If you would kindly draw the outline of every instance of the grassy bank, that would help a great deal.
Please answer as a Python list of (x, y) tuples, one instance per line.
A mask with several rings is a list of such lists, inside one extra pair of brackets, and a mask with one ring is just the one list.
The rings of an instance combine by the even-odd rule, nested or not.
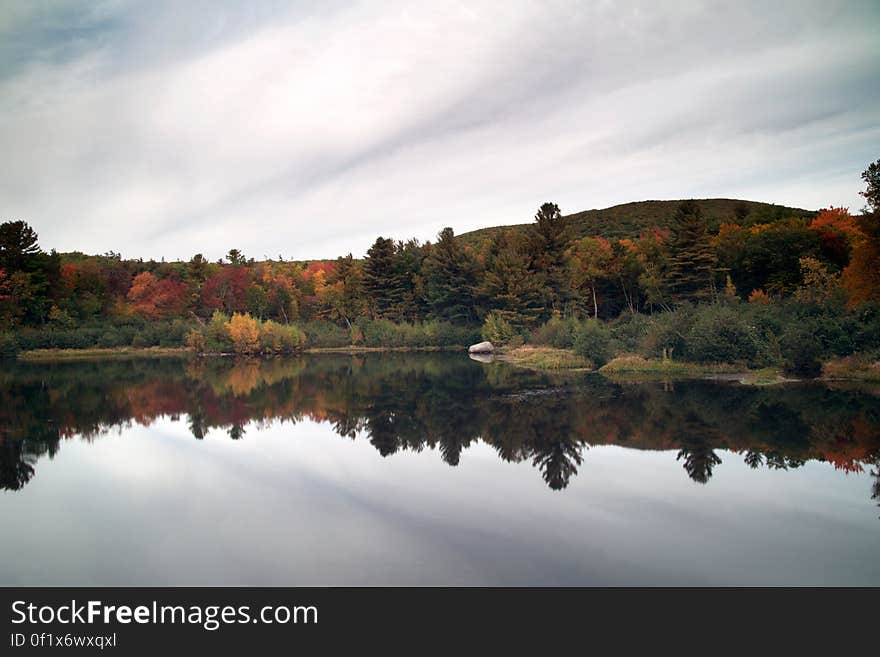
[(822, 373), (823, 378), (829, 380), (849, 380), (875, 382), (880, 382), (880, 361), (875, 357), (870, 357), (866, 355), (854, 355), (847, 357), (828, 361), (823, 364)]
[(590, 371), (594, 369), (593, 363), (589, 360), (579, 356), (569, 349), (525, 345), (514, 349), (500, 351), (497, 355), (497, 359), (522, 367), (526, 367), (531, 369), (548, 370)]
[(317, 347), (307, 348), (302, 352), (311, 354), (334, 353), (354, 353), (403, 352), (428, 352), (451, 351), (466, 351), (467, 347), (462, 345), (422, 346), (395, 346), (381, 347), (357, 345), (348, 345), (350, 346), (327, 347)]
[(185, 357), (191, 354), (190, 350), (180, 347), (149, 347), (145, 348), (127, 347), (111, 348), (55, 349), (37, 349), (20, 352), (17, 357), (21, 360), (34, 361), (75, 360), (85, 360), (115, 358), (123, 358), (144, 357), (148, 358), (165, 357)]

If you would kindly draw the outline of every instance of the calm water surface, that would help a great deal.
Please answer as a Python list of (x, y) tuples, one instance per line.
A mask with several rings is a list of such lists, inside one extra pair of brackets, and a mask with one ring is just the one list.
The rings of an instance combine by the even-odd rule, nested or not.
[(240, 362), (222, 359), (5, 364), (0, 377), (0, 585), (44, 585), (607, 584), (813, 584), (880, 585), (880, 394), (877, 390), (806, 384), (756, 388), (721, 382), (614, 383), (593, 374), (562, 378), (472, 361), (460, 354), (367, 354)]

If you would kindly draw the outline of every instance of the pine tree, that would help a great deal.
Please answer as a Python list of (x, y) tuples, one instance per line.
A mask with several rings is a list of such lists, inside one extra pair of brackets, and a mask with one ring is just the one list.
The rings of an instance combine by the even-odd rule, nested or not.
[(424, 273), (425, 277), (425, 298), (432, 314), (435, 318), (462, 323), (476, 320), (474, 305), (474, 292), (477, 266), (474, 258), (460, 246), (454, 235), (452, 228), (446, 227), (439, 233), (437, 242), (433, 247), (425, 261)]
[(694, 201), (689, 200), (681, 203), (674, 216), (670, 227), (669, 250), (670, 255), (667, 282), (673, 299), (678, 301), (704, 299), (711, 296), (716, 257), (707, 228), (707, 221)]
[(513, 326), (520, 328), (533, 325), (545, 311), (544, 300), (544, 289), (540, 278), (535, 275), (530, 266), (531, 260), (528, 250), (516, 233), (501, 233), (495, 237), (488, 253), (485, 272), (478, 290), (481, 304), (486, 311), (495, 311)]
[(395, 243), (391, 239), (379, 237), (368, 251), (364, 264), (364, 288), (370, 301), (372, 313), (375, 318), (382, 317), (391, 319), (395, 309), (400, 305), (403, 295), (403, 287), (400, 273), (397, 269), (395, 260), (396, 248)]
[(38, 234), (25, 222), (20, 220), (0, 223), (0, 267), (12, 271), (23, 269), (28, 259), (42, 252), (38, 244)]
[(556, 203), (544, 203), (537, 212), (530, 233), (530, 244), (532, 252), (532, 268), (537, 275), (541, 277), (545, 290), (545, 305), (548, 310), (564, 310), (566, 304), (572, 297), (566, 263), (566, 254), (570, 241), (570, 232), (566, 221)]

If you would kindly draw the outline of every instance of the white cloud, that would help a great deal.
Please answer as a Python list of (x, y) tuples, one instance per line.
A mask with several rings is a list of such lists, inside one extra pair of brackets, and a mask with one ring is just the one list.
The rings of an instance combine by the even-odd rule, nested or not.
[(487, 225), (528, 221), (539, 203), (553, 198), (568, 212), (646, 198), (737, 196), (809, 207), (832, 204), (859, 207), (859, 172), (880, 152), (880, 73), (875, 65), (880, 47), (869, 26), (870, 6), (793, 3), (766, 8), (727, 5), (664, 7), (626, 3), (435, 3), (348, 4), (323, 12), (241, 14), (213, 5), (191, 7), (183, 23), (205, 29), (171, 34), (164, 49), (155, 41), (173, 22), (174, 5), (148, 16), (117, 9), (112, 33), (86, 29), (95, 44), (78, 42), (68, 58), (32, 58), (0, 81), (0, 146), (6, 156), (0, 166), (0, 213), (28, 220), (39, 230), (43, 246), (101, 252), (112, 249), (132, 257), (188, 257), (198, 250), (215, 259), (233, 245), (254, 256), (323, 257), (364, 252), (377, 234), (430, 238), (445, 224), (461, 231)]

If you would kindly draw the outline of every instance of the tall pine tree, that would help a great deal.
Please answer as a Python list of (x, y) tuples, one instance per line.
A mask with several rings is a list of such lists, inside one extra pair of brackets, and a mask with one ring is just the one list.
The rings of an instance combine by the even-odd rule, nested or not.
[(425, 297), (432, 315), (436, 318), (459, 323), (465, 323), (476, 320), (474, 304), (474, 293), (477, 265), (472, 255), (463, 249), (455, 237), (452, 228), (447, 227), (442, 230), (425, 261), (424, 273), (425, 281)]
[(481, 306), (487, 311), (496, 310), (514, 327), (526, 327), (534, 324), (544, 312), (544, 289), (540, 278), (535, 275), (530, 266), (531, 262), (528, 246), (516, 232), (501, 232), (494, 238), (486, 260), (486, 270), (478, 290)]
[(681, 203), (677, 209), (670, 226), (669, 249), (669, 263), (667, 283), (673, 299), (677, 301), (706, 299), (712, 295), (716, 256), (708, 231), (707, 221), (703, 216), (698, 205), (692, 199)]
[(396, 266), (396, 246), (393, 240), (379, 236), (368, 251), (364, 264), (363, 285), (369, 299), (372, 314), (374, 318), (383, 317), (393, 319), (395, 309), (399, 307), (403, 297), (403, 288), (401, 275)]
[(544, 203), (537, 212), (530, 233), (530, 241), (532, 253), (532, 269), (540, 277), (544, 287), (546, 315), (552, 310), (563, 311), (572, 294), (566, 263), (566, 253), (571, 240), (568, 225), (556, 203)]

